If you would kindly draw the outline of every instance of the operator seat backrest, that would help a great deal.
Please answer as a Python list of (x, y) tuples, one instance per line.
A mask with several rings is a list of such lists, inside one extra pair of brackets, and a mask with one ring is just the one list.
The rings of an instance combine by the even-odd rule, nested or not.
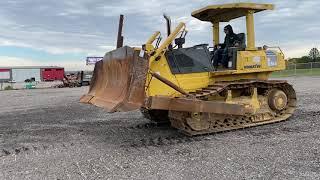
[(232, 47), (228, 48), (228, 57), (230, 61), (231, 59), (232, 64), (231, 65), (233, 66), (229, 68), (236, 70), (234, 69), (236, 69), (237, 57), (237, 53), (238, 51), (242, 51), (246, 49), (246, 38), (245, 33), (241, 33), (237, 34), (237, 35), (240, 40), (239, 45), (239, 47)]
[(241, 33), (237, 34), (237, 35), (240, 40), (240, 43), (239, 43), (241, 51), (242, 50), (246, 48), (246, 37), (245, 33)]

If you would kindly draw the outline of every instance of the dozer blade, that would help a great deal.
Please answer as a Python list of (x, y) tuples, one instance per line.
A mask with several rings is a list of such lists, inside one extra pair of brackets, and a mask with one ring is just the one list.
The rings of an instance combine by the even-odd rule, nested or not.
[(85, 103), (89, 103), (99, 107), (105, 108), (108, 112), (125, 111), (130, 111), (138, 109), (144, 104), (145, 92), (145, 83), (147, 74), (148, 66), (147, 58), (142, 58), (138, 55), (140, 51), (127, 46), (115, 50), (110, 52), (109, 52), (104, 56), (103, 60), (96, 63), (93, 74), (90, 87), (88, 94), (81, 97), (80, 102)]

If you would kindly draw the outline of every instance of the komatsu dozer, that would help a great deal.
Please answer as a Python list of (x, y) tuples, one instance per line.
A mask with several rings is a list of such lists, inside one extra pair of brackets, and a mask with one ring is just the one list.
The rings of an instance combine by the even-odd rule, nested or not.
[(214, 68), (212, 64), (215, 48), (211, 48), (206, 44), (201, 44), (190, 47), (183, 47), (187, 33), (186, 25), (182, 22), (171, 32), (168, 24), (168, 37), (161, 43), (160, 32), (155, 32), (145, 44), (138, 48), (125, 46), (105, 54), (104, 58), (95, 65), (92, 81), (88, 94), (82, 96), (80, 102), (89, 103), (104, 108), (109, 112), (140, 110), (146, 118), (159, 123), (170, 122), (171, 126), (188, 135), (197, 135), (232, 130), (278, 122), (288, 119), (294, 112), (296, 105), (296, 95), (292, 86), (283, 80), (268, 80), (272, 72), (285, 69), (285, 62), (284, 55), (280, 48), (272, 47), (255, 47), (254, 14), (266, 10), (273, 10), (274, 6), (270, 4), (240, 3), (208, 6), (193, 12), (192, 16), (200, 20), (212, 23), (213, 31), (213, 45), (219, 45), (219, 24), (241, 17), (246, 17), (246, 33), (238, 34), (240, 41), (236, 47), (229, 47), (224, 55), (228, 62), (228, 67), (222, 67)]

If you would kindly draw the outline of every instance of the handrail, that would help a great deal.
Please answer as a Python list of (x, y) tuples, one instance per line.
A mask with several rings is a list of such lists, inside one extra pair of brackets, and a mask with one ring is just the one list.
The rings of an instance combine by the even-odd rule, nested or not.
[(166, 40), (162, 43), (160, 47), (156, 50), (154, 55), (152, 57), (156, 59), (156, 58), (160, 56), (163, 52), (174, 40), (179, 33), (180, 33), (181, 29), (185, 28), (185, 23), (181, 22), (179, 24)]
[(152, 44), (155, 40), (160, 34), (160, 31), (156, 31), (148, 40), (146, 43), (147, 44)]
[(285, 55), (282, 50), (279, 46), (273, 46), (271, 47), (267, 46), (267, 49), (278, 49), (283, 56), (284, 58), (285, 56)]

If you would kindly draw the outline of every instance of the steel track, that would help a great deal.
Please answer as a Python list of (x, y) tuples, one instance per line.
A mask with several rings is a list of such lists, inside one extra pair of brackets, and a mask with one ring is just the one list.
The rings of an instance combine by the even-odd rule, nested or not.
[(253, 116), (237, 116), (225, 115), (211, 124), (209, 129), (198, 131), (193, 130), (186, 122), (186, 118), (191, 118), (189, 112), (177, 112), (171, 111), (169, 116), (172, 124), (177, 124), (179, 125), (174, 127), (179, 129), (186, 134), (190, 136), (214, 133), (232, 130), (245, 128), (267, 124), (278, 122), (286, 120), (293, 115), (293, 113), (296, 107), (296, 95), (294, 90), (292, 86), (285, 81), (274, 81), (271, 80), (267, 81), (250, 81), (232, 82), (230, 83), (226, 82), (218, 83), (216, 84), (191, 93), (199, 99), (204, 100), (208, 100), (209, 97), (217, 95), (217, 94), (226, 92), (228, 90), (245, 89), (256, 88), (264, 90), (267, 92), (272, 89), (280, 89), (284, 91), (288, 97), (288, 104), (286, 108), (282, 111), (276, 113), (274, 119), (266, 121), (260, 122), (253, 122), (252, 120)]

